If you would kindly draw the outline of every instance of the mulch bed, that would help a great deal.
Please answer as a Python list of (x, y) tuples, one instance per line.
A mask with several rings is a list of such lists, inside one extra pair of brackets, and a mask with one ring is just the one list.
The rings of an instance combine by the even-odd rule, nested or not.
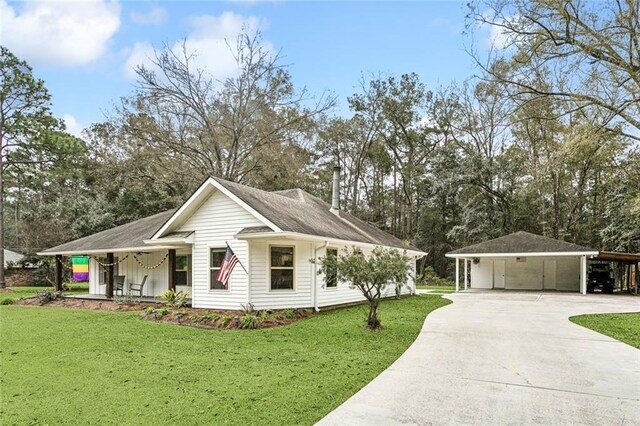
[(225, 310), (216, 310), (196, 308), (173, 308), (164, 307), (155, 303), (144, 302), (128, 303), (118, 303), (111, 301), (89, 300), (65, 298), (42, 303), (37, 297), (19, 299), (15, 301), (15, 305), (58, 307), (76, 309), (83, 309), (107, 311), (138, 311), (144, 320), (202, 328), (221, 329), (266, 328), (276, 327), (290, 324), (312, 315), (312, 309), (296, 309), (256, 311), (248, 315), (256, 317), (255, 326), (247, 327), (247, 322), (243, 322), (243, 317), (247, 314), (241, 311)]
[(116, 311), (140, 311), (150, 306), (157, 306), (157, 304), (152, 303), (138, 302), (131, 304), (119, 304), (112, 301), (90, 300), (65, 298), (63, 299), (58, 299), (42, 304), (36, 296), (31, 298), (24, 298), (16, 300), (15, 304), (19, 305), (34, 306), (62, 307), (67, 308), (76, 308), (93, 310)]
[[(159, 307), (150, 312), (143, 311), (140, 316), (144, 319), (158, 322), (203, 328), (220, 329), (269, 328), (287, 325), (298, 321), (311, 315), (313, 311), (310, 309), (297, 309), (258, 311), (248, 314), (241, 311), (221, 310), (215, 310), (195, 308), (186, 308), (174, 309), (163, 315), (163, 308)], [(248, 327), (243, 321), (243, 316), (250, 315), (256, 318), (255, 326)]]

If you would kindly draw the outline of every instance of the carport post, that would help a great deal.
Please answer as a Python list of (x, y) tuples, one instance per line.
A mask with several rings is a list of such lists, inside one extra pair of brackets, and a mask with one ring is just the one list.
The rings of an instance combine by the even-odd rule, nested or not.
[(464, 259), (464, 289), (467, 290), (468, 286), (468, 259)]
[(459, 258), (456, 257), (455, 270), (455, 282), (456, 292), (460, 291), (459, 290)]
[(581, 273), (580, 290), (581, 294), (586, 295), (587, 293), (587, 258), (585, 255), (581, 256)]

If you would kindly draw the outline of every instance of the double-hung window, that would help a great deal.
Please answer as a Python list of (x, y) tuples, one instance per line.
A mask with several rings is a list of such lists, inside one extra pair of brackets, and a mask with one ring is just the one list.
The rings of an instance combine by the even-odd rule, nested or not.
[(220, 269), (221, 264), (226, 252), (226, 248), (222, 247), (223, 248), (210, 248), (210, 290), (227, 290), (227, 287), (221, 282), (216, 279), (217, 274)]
[(191, 286), (191, 255), (177, 255), (176, 257), (175, 268), (173, 272), (173, 281), (175, 285), (180, 286)]
[(270, 246), (270, 290), (294, 290), (294, 246)]

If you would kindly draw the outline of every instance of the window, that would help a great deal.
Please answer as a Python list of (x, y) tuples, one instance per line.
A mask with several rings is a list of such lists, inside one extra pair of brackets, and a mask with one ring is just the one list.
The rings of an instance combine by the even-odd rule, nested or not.
[[(337, 269), (335, 263), (329, 268), (327, 268), (326, 273), (325, 280), (325, 284), (327, 288), (333, 288), (337, 287)], [(327, 257), (332, 257), (337, 260), (338, 253), (338, 249), (327, 249)]]
[[(99, 285), (106, 285), (107, 281), (107, 275), (108, 267), (102, 266), (102, 264), (108, 264), (107, 257), (101, 257), (97, 259), (98, 263), (98, 277)], [(119, 267), (118, 258), (115, 256), (113, 261), (115, 264), (113, 268), (114, 270), (114, 277), (119, 275)]]
[(270, 286), (271, 290), (293, 290), (294, 286), (294, 248), (290, 246), (270, 246)]
[(226, 248), (210, 248), (210, 290), (226, 290), (227, 288), (223, 283), (219, 281), (215, 278), (219, 271), (226, 252)]
[(173, 281), (175, 285), (180, 286), (191, 286), (191, 255), (176, 255), (176, 262), (175, 269), (173, 272)]

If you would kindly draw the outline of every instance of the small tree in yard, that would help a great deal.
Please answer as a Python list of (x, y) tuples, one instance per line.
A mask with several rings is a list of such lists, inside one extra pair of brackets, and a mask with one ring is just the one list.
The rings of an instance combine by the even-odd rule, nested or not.
[(395, 249), (385, 249), (381, 247), (374, 248), (371, 255), (367, 256), (358, 248), (354, 247), (350, 249), (345, 248), (340, 256), (330, 255), (319, 258), (320, 267), (318, 273), (330, 277), (334, 276), (339, 281), (349, 282), (350, 286), (358, 288), (363, 294), (369, 303), (369, 311), (367, 319), (367, 328), (376, 329), (382, 327), (377, 315), (381, 295), (387, 286), (392, 285), (397, 288), (407, 284), (409, 269), (409, 257)]

